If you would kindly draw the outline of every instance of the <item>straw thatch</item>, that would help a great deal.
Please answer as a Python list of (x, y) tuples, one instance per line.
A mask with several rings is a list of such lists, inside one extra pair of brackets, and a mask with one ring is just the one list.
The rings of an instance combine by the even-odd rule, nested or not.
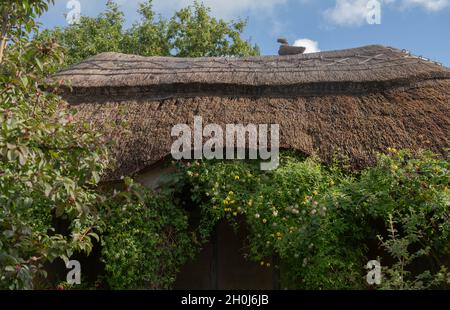
[(114, 150), (119, 165), (107, 178), (112, 179), (138, 172), (169, 155), (173, 139), (170, 134), (173, 125), (181, 123), (192, 125), (194, 116), (202, 115), (205, 123), (216, 123), (223, 126), (228, 123), (280, 124), (282, 147), (297, 150), (309, 155), (316, 153), (325, 161), (330, 160), (335, 153), (348, 157), (355, 168), (373, 163), (376, 151), (385, 151), (387, 147), (418, 149), (429, 149), (442, 154), (450, 145), (450, 69), (396, 49), (379, 46), (368, 46), (356, 49), (291, 56), (271, 56), (240, 58), (194, 58), (143, 57), (111, 53), (100, 54), (57, 74), (55, 78), (68, 80), (74, 90), (63, 95), (79, 112), (77, 117), (92, 123), (118, 143)]

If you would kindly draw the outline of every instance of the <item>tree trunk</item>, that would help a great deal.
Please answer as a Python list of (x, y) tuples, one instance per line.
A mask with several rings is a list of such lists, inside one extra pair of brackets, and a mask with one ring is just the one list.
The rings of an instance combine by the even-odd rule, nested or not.
[(8, 18), (8, 13), (6, 10), (1, 17), (1, 27), (0, 40), (1, 38), (0, 45), (0, 64), (2, 63), (6, 47), (7, 47), (8, 38), (7, 38)]
[(7, 42), (7, 38), (6, 35), (2, 35), (2, 37), (0, 45), (0, 64), (2, 63), (5, 49), (6, 49)]

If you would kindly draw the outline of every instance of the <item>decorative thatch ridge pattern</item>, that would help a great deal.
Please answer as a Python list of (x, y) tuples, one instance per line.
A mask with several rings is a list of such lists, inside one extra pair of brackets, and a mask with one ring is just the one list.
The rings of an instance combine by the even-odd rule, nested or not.
[[(68, 78), (74, 88), (89, 88), (92, 92), (94, 88), (113, 88), (117, 89), (135, 87), (139, 88), (148, 87), (161, 95), (163, 91), (169, 94), (176, 90), (192, 94), (197, 94), (209, 90), (211, 85), (221, 85), (216, 90), (227, 93), (222, 87), (227, 87), (231, 91), (238, 87), (245, 86), (250, 89), (269, 87), (277, 89), (293, 86), (291, 91), (297, 89), (299, 85), (315, 85), (343, 83), (351, 84), (372, 83), (383, 84), (438, 78), (450, 78), (450, 70), (436, 64), (408, 54), (396, 49), (375, 45), (360, 48), (311, 54), (287, 56), (268, 56), (241, 58), (185, 58), (163, 57), (146, 57), (113, 53), (102, 53), (57, 74), (57, 78)], [(323, 91), (319, 86), (318, 92)]]
[(108, 53), (98, 55), (57, 74), (55, 78), (68, 80), (73, 87), (73, 92), (64, 94), (78, 111), (78, 118), (92, 123), (118, 144), (113, 150), (118, 161), (118, 168), (109, 174), (108, 179), (113, 180), (121, 176), (136, 173), (169, 155), (173, 139), (170, 134), (173, 125), (181, 123), (192, 125), (194, 116), (201, 115), (205, 123), (216, 123), (223, 126), (228, 123), (280, 124), (281, 136), (281, 147), (300, 151), (308, 155), (316, 154), (326, 161), (331, 159), (335, 153), (349, 158), (353, 167), (361, 167), (373, 163), (376, 151), (385, 151), (387, 147), (419, 149), (424, 148), (443, 154), (445, 149), (450, 147), (450, 69), (395, 49), (378, 46), (368, 46), (362, 48), (293, 56), (270, 56), (243, 58), (203, 58), (187, 59), (160, 57), (145, 57)]

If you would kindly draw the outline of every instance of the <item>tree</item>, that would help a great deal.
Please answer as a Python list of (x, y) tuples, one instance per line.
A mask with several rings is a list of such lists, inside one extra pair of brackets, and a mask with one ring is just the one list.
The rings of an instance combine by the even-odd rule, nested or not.
[(108, 1), (107, 6), (107, 10), (94, 18), (81, 16), (80, 23), (71, 25), (63, 29), (59, 27), (49, 31), (45, 31), (38, 36), (37, 40), (55, 38), (59, 44), (65, 48), (65, 53), (66, 57), (65, 62), (71, 64), (79, 62), (89, 57), (102, 52), (113, 51), (118, 51), (122, 50), (122, 41), (124, 37), (123, 27), (124, 21), (124, 17), (122, 13), (114, 2)]
[[(108, 164), (108, 156), (100, 138), (86, 125), (75, 122), (66, 103), (56, 94), (61, 84), (50, 83), (45, 77), (60, 67), (63, 62), (62, 48), (53, 39), (31, 40), (31, 34), (37, 30), (34, 19), (46, 9), (51, 0), (4, 1), (0, 9), (2, 32), (2, 54), (0, 70), (0, 268), (0, 289), (32, 289), (40, 277), (46, 277), (45, 264), (59, 258), (67, 261), (75, 251), (89, 252), (92, 247), (91, 237), (98, 238), (95, 232), (99, 221), (94, 205), (103, 197), (95, 190), (101, 174)], [(63, 219), (68, 223), (67, 232), (55, 230), (54, 223), (55, 218)]]
[(246, 22), (242, 20), (227, 22), (221, 19), (219, 20), (210, 16), (210, 9), (199, 3), (195, 2), (193, 6), (189, 6), (175, 13), (168, 25), (168, 36), (175, 55), (181, 57), (222, 56), (242, 56), (259, 55), (259, 50), (257, 46), (252, 47), (248, 41), (242, 40), (241, 36), (246, 26)]
[(15, 36), (24, 29), (29, 32), (35, 25), (35, 17), (39, 15), (43, 12), (48, 9), (48, 3), (54, 3), (54, 0), (45, 1), (39, 0), (11, 0), (6, 3), (3, 1), (0, 7), (0, 63), (2, 62), (5, 50), (8, 44), (8, 40)]
[(151, 0), (146, 3), (141, 3), (138, 12), (141, 17), (139, 21), (134, 23), (132, 27), (124, 33), (123, 38), (121, 52), (129, 54), (135, 54), (145, 56), (151, 56), (155, 55), (164, 56), (170, 56), (172, 47), (168, 33), (168, 21), (160, 16), (157, 16), (153, 10), (152, 2)]
[(67, 49), (67, 64), (72, 64), (102, 52), (118, 52), (148, 56), (167, 56), (188, 57), (211, 56), (246, 56), (259, 54), (259, 47), (251, 45), (249, 41), (243, 40), (241, 36), (247, 23), (242, 20), (228, 22), (210, 16), (210, 10), (202, 4), (197, 2), (175, 13), (171, 19), (167, 20), (154, 12), (151, 0), (141, 4), (138, 11), (141, 17), (130, 29), (124, 29), (124, 21), (123, 14), (116, 3), (111, 0), (107, 2), (107, 10), (94, 18), (82, 16), (80, 23), (61, 28), (57, 28), (43, 32), (40, 37), (55, 37), (60, 44)]

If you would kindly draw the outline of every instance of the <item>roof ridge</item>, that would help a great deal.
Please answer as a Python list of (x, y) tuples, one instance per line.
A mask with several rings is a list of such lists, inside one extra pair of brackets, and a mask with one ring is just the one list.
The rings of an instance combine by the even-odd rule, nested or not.
[(149, 57), (109, 52), (99, 54), (59, 72), (53, 77), (68, 80), (73, 87), (134, 87), (158, 85), (182, 84), (235, 85), (263, 86), (276, 85), (292, 85), (313, 83), (360, 82), (382, 82), (400, 80), (410, 80), (437, 78), (450, 78), (450, 69), (428, 60), (411, 54), (404, 50), (380, 45), (369, 45), (363, 47), (301, 55), (280, 56), (224, 57), (179, 58), (155, 56)]
[(176, 60), (199, 60), (206, 59), (211, 60), (216, 59), (239, 60), (243, 60), (261, 58), (281, 58), (279, 57), (288, 58), (304, 58), (301, 56), (310, 56), (328, 54), (339, 52), (341, 53), (355, 51), (363, 49), (384, 49), (399, 52), (401, 54), (402, 50), (392, 47), (379, 44), (372, 44), (359, 47), (355, 47), (351, 48), (322, 51), (313, 53), (279, 56), (281, 55), (269, 55), (247, 56), (238, 57), (234, 56), (216, 56), (208, 57), (204, 56), (200, 57), (187, 57), (165, 56), (153, 55), (155, 56), (146, 56), (134, 54), (130, 54), (119, 52), (102, 52), (96, 55), (89, 57), (80, 63), (87, 61), (95, 59), (102, 59), (107, 57), (105, 56), (114, 56), (140, 58), (159, 58), (164, 59), (166, 58)]

